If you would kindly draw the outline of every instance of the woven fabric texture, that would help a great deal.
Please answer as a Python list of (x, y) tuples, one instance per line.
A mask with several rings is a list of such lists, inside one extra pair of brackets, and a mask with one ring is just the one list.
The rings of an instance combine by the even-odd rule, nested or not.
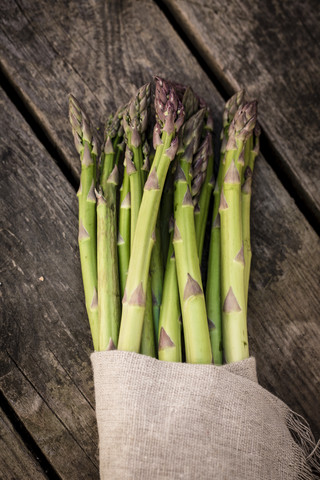
[(257, 384), (255, 360), (250, 358), (241, 362), (224, 366), (180, 364), (159, 361), (139, 354), (116, 351), (93, 353), (91, 358), (94, 374), (96, 409), (99, 437), (100, 476), (102, 480), (152, 479), (171, 480), (177, 479), (254, 480), (276, 480), (313, 479), (311, 469), (306, 459), (307, 453), (293, 438), (288, 427), (299, 433), (304, 427), (284, 403)]

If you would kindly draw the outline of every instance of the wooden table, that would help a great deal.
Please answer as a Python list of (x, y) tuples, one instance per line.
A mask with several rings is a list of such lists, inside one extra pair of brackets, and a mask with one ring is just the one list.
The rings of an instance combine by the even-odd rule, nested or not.
[(101, 126), (110, 113), (156, 73), (192, 86), (209, 104), (213, 112), (217, 137), (221, 126), (221, 114), (225, 100), (241, 86), (259, 100), (259, 116), (263, 131), (262, 152), (256, 164), (252, 205), (252, 241), (253, 255), (248, 314), (251, 354), (256, 356), (260, 383), (308, 420), (316, 437), (320, 434), (320, 360), (319, 229), (320, 217), (319, 124), (318, 120), (320, 67), (319, 62), (320, 30), (318, 0), (300, 0), (296, 2), (233, 0), (228, 2), (187, 0), (87, 1), (3, 0), (0, 7), (1, 83), (0, 101), (1, 215), (1, 361), (0, 390), (1, 394), (0, 477), (4, 479), (98, 479), (98, 444), (90, 354), (92, 347), (84, 303), (77, 242), (77, 189), (79, 177), (79, 164), (69, 128), (67, 94), (71, 92), (82, 101), (96, 126)]

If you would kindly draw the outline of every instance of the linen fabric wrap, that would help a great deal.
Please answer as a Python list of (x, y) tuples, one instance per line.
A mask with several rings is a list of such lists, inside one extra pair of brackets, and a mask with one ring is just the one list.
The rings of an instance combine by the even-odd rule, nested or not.
[(99, 443), (100, 476), (102, 480), (155, 479), (266, 480), (314, 479), (310, 466), (317, 468), (318, 454), (314, 439), (305, 421), (294, 413), (280, 400), (258, 385), (254, 358), (223, 366), (204, 365), (164, 362), (134, 353), (115, 351), (93, 353), (91, 357), (93, 366)]

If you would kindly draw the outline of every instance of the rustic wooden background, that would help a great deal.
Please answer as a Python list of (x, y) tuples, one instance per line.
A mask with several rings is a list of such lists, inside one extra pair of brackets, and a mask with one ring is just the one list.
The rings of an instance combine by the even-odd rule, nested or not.
[(67, 115), (68, 110), (67, 95), (71, 92), (81, 100), (97, 127), (102, 126), (109, 113), (132, 96), (136, 89), (157, 74), (191, 85), (210, 104), (215, 120), (215, 131), (219, 134), (223, 104), (230, 95), (242, 86), (259, 101), (259, 117), (263, 129), (262, 152), (256, 164), (252, 205), (252, 240), (253, 256), (249, 298), (249, 327), (251, 354), (256, 356), (260, 383), (308, 420), (316, 437), (320, 435), (320, 352), (319, 239), (320, 209), (319, 130), (320, 14), (317, 0), (299, 0), (295, 2), (235, 0), (166, 0), (88, 1), (3, 0), (0, 5), (1, 87), (0, 91), (1, 227), (1, 265), (0, 288), (1, 307), (0, 418), (0, 479), (98, 479), (98, 445), (90, 355), (92, 348), (84, 304), (77, 241), (77, 201), (75, 193), (79, 177), (79, 162), (74, 148)]

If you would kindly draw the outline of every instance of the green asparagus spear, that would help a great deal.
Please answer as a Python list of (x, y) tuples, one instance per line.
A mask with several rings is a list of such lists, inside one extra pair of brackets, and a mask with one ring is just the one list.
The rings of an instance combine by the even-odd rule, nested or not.
[(176, 135), (183, 122), (184, 113), (181, 105), (174, 90), (169, 83), (157, 77), (156, 84), (155, 106), (157, 118), (157, 123), (154, 129), (154, 144), (156, 151), (152, 166), (145, 187), (139, 212), (130, 261), (124, 297), (118, 348), (122, 350), (139, 352), (141, 340), (141, 335), (146, 303), (146, 294), (153, 240), (161, 197), (165, 180), (170, 163), (175, 156), (178, 144)]
[(132, 153), (127, 146), (125, 152), (123, 178), (122, 185), (120, 189), (120, 203), (118, 225), (118, 250), (119, 268), (120, 290), (121, 299), (123, 298), (126, 281), (130, 256), (130, 242), (131, 234), (130, 236), (131, 222), (131, 206), (130, 183), (129, 176), (127, 172), (127, 158), (130, 157), (130, 161), (132, 161)]
[(172, 162), (169, 168), (168, 175), (167, 175), (161, 200), (160, 213), (159, 211), (160, 219), (160, 226), (161, 244), (163, 264), (165, 270), (167, 263), (168, 252), (170, 243), (170, 235), (169, 230), (170, 220), (173, 214), (173, 202), (174, 180), (175, 162)]
[[(120, 298), (118, 268), (117, 247), (116, 214), (116, 194), (115, 187), (116, 183), (112, 185), (113, 180), (110, 174), (108, 188), (101, 189), (96, 193), (97, 199), (97, 259), (98, 281), (98, 301), (99, 323), (99, 351), (110, 350), (115, 349), (117, 344), (120, 320)], [(115, 172), (111, 175), (115, 178)]]
[(212, 142), (213, 120), (210, 112), (206, 109), (205, 137), (194, 160), (192, 187), (191, 191), (195, 208), (195, 227), (199, 260), (201, 265), (202, 254), (209, 206), (214, 182), (213, 173), (213, 166), (214, 160)]
[(81, 169), (80, 186), (77, 194), (79, 202), (79, 235), (78, 239), (82, 274), (87, 312), (89, 320), (94, 349), (99, 350), (99, 333), (98, 310), (97, 284), (96, 215), (96, 199), (95, 192), (97, 147), (95, 139), (93, 135), (88, 117), (81, 108), (78, 102), (74, 96), (70, 95), (69, 100), (69, 117), (74, 136), (75, 145), (81, 159)]
[(155, 242), (152, 251), (151, 255), (150, 268), (150, 278), (152, 294), (153, 317), (155, 340), (155, 344), (157, 344), (158, 340), (160, 310), (162, 300), (163, 284), (163, 264), (161, 244), (160, 225), (160, 219), (159, 214), (156, 223), (155, 238)]
[[(173, 228), (174, 224), (173, 213), (174, 183), (174, 174), (176, 167), (176, 163), (172, 163), (165, 184), (163, 197), (161, 201), (161, 213), (164, 249), (163, 251), (167, 258), (166, 263), (163, 288), (164, 292), (160, 312), (158, 339), (158, 351), (159, 359), (166, 361), (173, 361), (180, 362), (182, 358), (181, 333), (181, 311), (177, 276), (176, 269), (176, 262), (173, 245)], [(185, 113), (185, 122), (199, 110), (199, 100), (191, 88), (183, 85), (178, 85), (180, 96)], [(184, 151), (194, 139), (192, 133), (184, 139), (184, 146), (181, 139), (181, 151)], [(198, 127), (196, 134), (200, 135), (200, 131)], [(197, 137), (197, 145), (201, 139)], [(195, 148), (194, 143), (191, 148)], [(169, 233), (169, 224), (170, 226), (170, 236)]]
[(221, 267), (220, 254), (221, 250), (220, 229), (220, 219), (219, 208), (222, 178), (223, 162), (228, 136), (229, 127), (238, 108), (242, 105), (244, 96), (244, 91), (242, 90), (230, 98), (226, 104), (223, 115), (223, 128), (221, 134), (221, 140), (222, 140), (218, 173), (213, 194), (214, 200), (209, 254), (208, 265), (206, 291), (206, 302), (210, 335), (213, 358), (214, 364), (221, 365), (223, 360), (222, 349), (221, 287)]
[[(169, 244), (169, 223), (173, 213), (173, 201), (174, 179), (175, 163), (173, 162), (166, 180), (164, 188), (164, 193), (161, 202), (160, 214), (161, 218), (161, 242), (164, 264), (166, 267)], [(176, 83), (173, 84), (173, 85), (183, 105), (185, 114), (185, 122), (194, 114), (199, 110), (199, 99), (193, 91), (191, 87)]]
[(250, 237), (250, 213), (251, 193), (252, 177), (255, 159), (259, 152), (259, 147), (260, 127), (257, 122), (253, 132), (247, 141), (245, 149), (245, 160), (243, 180), (241, 192), (242, 218), (243, 243), (244, 245), (244, 282), (246, 307), (247, 309), (249, 283), (251, 259), (252, 255)]
[(223, 340), (223, 346), (225, 358), (228, 363), (241, 360), (249, 356), (247, 329), (246, 306), (244, 284), (244, 262), (241, 209), (241, 176), (244, 163), (244, 146), (247, 139), (255, 125), (256, 119), (256, 102), (246, 103), (246, 104), (237, 111), (229, 128), (229, 136), (226, 148), (226, 153), (223, 164), (221, 193), (219, 209), (221, 224), (221, 285)]
[[(178, 281), (176, 269), (176, 261), (173, 249), (173, 226), (170, 238), (169, 251), (165, 273), (164, 286), (166, 290), (161, 307), (159, 326), (159, 359), (167, 361), (180, 361), (182, 355), (181, 350), (181, 313), (179, 296)], [(180, 132), (180, 145), (178, 149), (178, 158), (182, 157), (185, 153), (190, 159), (192, 163), (193, 155), (198, 147), (201, 138), (202, 128), (205, 111), (203, 110), (193, 113), (192, 109), (198, 107), (198, 101), (190, 88), (186, 88), (183, 98), (183, 105), (187, 107), (187, 113), (191, 116)], [(199, 161), (196, 160), (195, 177), (195, 188), (200, 187), (199, 180)], [(189, 184), (191, 188), (191, 175)]]
[(205, 110), (201, 109), (186, 122), (182, 134), (182, 144), (188, 144), (187, 148), (181, 150), (178, 156), (178, 164), (175, 177), (174, 208), (174, 217), (175, 221), (173, 242), (176, 259), (176, 265), (185, 341), (186, 359), (188, 363), (211, 363), (212, 357), (205, 302), (202, 284), (196, 239), (194, 219), (194, 209), (191, 191), (191, 180), (190, 169), (194, 153), (197, 151), (201, 135)]
[(150, 84), (147, 84), (140, 88), (135, 96), (129, 103), (128, 108), (123, 117), (123, 122), (125, 133), (125, 139), (128, 147), (132, 153), (132, 157), (127, 155), (126, 162), (126, 170), (130, 180), (131, 214), (131, 249), (133, 242), (134, 236), (136, 229), (136, 224), (142, 197), (144, 183), (143, 164), (143, 154), (142, 150), (148, 119), (148, 109), (150, 102)]
[(96, 194), (97, 198), (97, 259), (98, 281), (98, 306), (100, 331), (99, 340), (99, 349), (103, 351), (116, 348), (118, 337), (121, 311), (120, 306), (120, 295), (118, 261), (117, 242), (117, 187), (119, 180), (118, 168), (119, 154), (115, 153), (121, 151), (117, 148), (122, 140), (123, 130), (120, 122), (122, 115), (123, 109), (115, 114), (108, 122), (105, 130), (104, 147), (101, 157), (100, 174), (100, 185), (99, 190)]
[[(150, 267), (151, 300), (148, 297), (149, 294), (147, 290), (147, 308), (148, 310), (148, 302), (151, 302), (152, 306), (152, 314), (153, 322), (154, 344), (152, 348), (155, 352), (158, 339), (159, 320), (160, 312), (160, 307), (162, 299), (163, 277), (163, 270), (164, 270), (162, 254), (160, 218), (160, 212), (159, 212), (156, 225), (155, 238), (155, 242), (151, 252)], [(143, 158), (143, 165), (142, 169), (144, 172), (144, 182), (145, 182), (150, 171), (150, 166), (152, 163), (154, 155), (151, 151), (149, 143), (150, 138), (150, 124), (149, 124), (145, 141), (142, 148)], [(143, 329), (142, 340), (143, 344), (144, 331)]]
[[(130, 101), (124, 120), (127, 147), (130, 151), (131, 155), (127, 155), (126, 160), (126, 169), (128, 173), (130, 181), (131, 215), (131, 223), (130, 227), (131, 239), (131, 249), (136, 231), (136, 224), (141, 203), (144, 185), (149, 168), (148, 157), (148, 145), (145, 139), (148, 120), (148, 112), (150, 101), (150, 84), (147, 84), (140, 88), (134, 98)], [(155, 356), (155, 339), (153, 317), (153, 308), (151, 284), (151, 280), (149, 276), (147, 287), (145, 316), (143, 326), (141, 348), (140, 352), (149, 356)]]
[[(199, 174), (197, 174), (197, 182), (193, 179), (192, 194), (194, 198), (193, 202), (195, 206), (195, 223), (197, 242), (198, 251), (200, 263), (201, 264), (203, 246), (209, 208), (212, 191), (214, 185), (213, 168), (213, 150), (212, 143), (213, 121), (212, 116), (207, 108), (206, 115), (206, 121), (204, 129), (206, 133), (204, 140), (199, 149), (199, 158), (204, 155), (207, 155), (207, 161), (201, 163), (201, 168)], [(201, 181), (204, 177), (204, 183), (202, 187)], [(205, 167), (205, 176), (203, 175)]]

